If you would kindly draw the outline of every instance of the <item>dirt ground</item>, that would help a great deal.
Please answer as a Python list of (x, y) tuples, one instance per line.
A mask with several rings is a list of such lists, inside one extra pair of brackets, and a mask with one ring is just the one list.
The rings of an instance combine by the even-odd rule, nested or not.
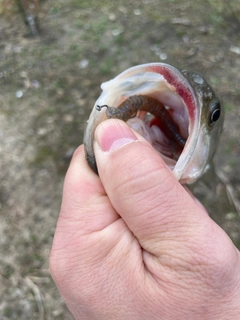
[[(28, 36), (28, 30), (15, 3), (0, 1), (0, 168), (0, 318), (17, 320), (53, 319), (68, 320), (73, 318), (62, 301), (48, 271), (48, 259), (60, 205), (63, 179), (74, 149), (81, 143), (86, 121), (93, 106), (100, 93), (100, 84), (112, 78), (127, 68), (143, 63), (160, 61), (202, 74), (215, 89), (225, 106), (226, 111), (224, 129), (215, 159), (218, 174), (222, 180), (216, 179), (213, 188), (201, 183), (195, 189), (195, 193), (207, 208), (214, 220), (224, 228), (236, 245), (240, 248), (240, 218), (236, 208), (240, 200), (240, 169), (239, 165), (240, 149), (239, 137), (240, 131), (240, 111), (238, 107), (240, 99), (240, 0), (226, 1), (222, 0), (187, 1), (173, 0), (112, 1), (106, 0), (99, 2), (91, 0), (49, 0), (41, 1), (38, 16), (40, 35), (36, 40)], [(230, 205), (227, 195), (234, 202)]]

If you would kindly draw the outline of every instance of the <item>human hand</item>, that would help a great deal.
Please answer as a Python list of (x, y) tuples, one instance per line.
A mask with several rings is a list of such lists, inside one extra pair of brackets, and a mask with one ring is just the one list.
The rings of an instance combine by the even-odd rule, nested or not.
[(240, 254), (224, 231), (210, 219), (203, 207), (179, 183), (157, 153), (142, 137), (135, 133), (121, 120), (107, 120), (98, 126), (95, 136), (96, 140), (94, 148), (99, 172), (99, 177), (89, 168), (84, 157), (83, 145), (76, 151), (65, 179), (62, 205), (54, 239), (50, 260), (51, 273), (63, 298), (76, 319), (115, 320), (119, 319), (140, 320), (207, 320), (240, 319)]

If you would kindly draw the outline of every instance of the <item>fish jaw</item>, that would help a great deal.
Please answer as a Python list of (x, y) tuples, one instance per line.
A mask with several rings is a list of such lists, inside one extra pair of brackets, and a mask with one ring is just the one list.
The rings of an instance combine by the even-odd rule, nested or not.
[[(184, 152), (182, 154), (179, 158), (173, 171), (176, 177), (182, 184), (186, 183), (191, 184), (197, 181), (209, 168), (217, 147), (219, 138), (223, 130), (224, 114), (224, 108), (211, 87), (200, 75), (193, 72), (181, 71), (194, 89), (196, 97), (198, 101), (199, 109), (199, 118), (194, 120), (198, 123), (197, 130), (193, 130), (191, 139), (189, 138), (185, 146)], [(219, 112), (219, 117), (211, 123), (210, 122), (214, 109), (216, 112), (216, 108)], [(182, 157), (185, 152), (189, 160), (183, 160), (184, 164), (188, 163), (182, 171)], [(192, 140), (196, 141), (191, 145)]]
[[(178, 125), (182, 135), (186, 138), (186, 143), (178, 159), (174, 160), (167, 156), (160, 153), (164, 160), (172, 170), (176, 178), (182, 183), (193, 183), (202, 175), (209, 159), (211, 142), (209, 131), (201, 124), (202, 104), (202, 96), (196, 92), (195, 84), (192, 80), (188, 78), (189, 74), (184, 74), (174, 67), (163, 63), (151, 63), (133, 67), (125, 71), (110, 81), (103, 83), (101, 87), (103, 91), (101, 95), (96, 102), (89, 118), (84, 137), (84, 142), (86, 154), (86, 158), (91, 168), (97, 173), (97, 168), (93, 148), (94, 132), (99, 123), (107, 119), (105, 109), (97, 110), (96, 107), (105, 105), (110, 106), (117, 107), (128, 98), (135, 95), (146, 95), (158, 100), (168, 108), (175, 123)], [(145, 120), (140, 125), (140, 119), (137, 117), (126, 121), (130, 126), (141, 134), (143, 132), (149, 132), (149, 125)], [(155, 147), (154, 143), (150, 138), (149, 142)], [(135, 127), (141, 127), (140, 132)], [(149, 137), (147, 133), (144, 137)]]
[(191, 140), (187, 141), (185, 148), (175, 165), (173, 171), (173, 173), (178, 180), (179, 180), (181, 184), (192, 184), (202, 176), (206, 170), (209, 159), (210, 140), (210, 136), (202, 131), (198, 131), (197, 128), (192, 134)]

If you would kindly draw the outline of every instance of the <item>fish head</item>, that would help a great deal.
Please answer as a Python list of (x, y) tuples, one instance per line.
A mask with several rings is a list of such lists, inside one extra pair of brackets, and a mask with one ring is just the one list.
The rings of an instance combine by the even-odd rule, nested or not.
[(194, 182), (204, 174), (214, 154), (223, 125), (223, 110), (220, 102), (213, 90), (201, 76), (195, 73), (179, 70), (173, 66), (162, 63), (151, 63), (133, 67), (123, 72), (113, 79), (102, 84), (102, 93), (96, 102), (90, 115), (84, 137), (84, 143), (87, 162), (94, 171), (97, 172), (97, 167), (93, 148), (94, 132), (99, 123), (108, 119), (106, 113), (106, 109), (98, 106), (109, 106), (117, 108), (127, 99), (138, 95), (152, 98), (158, 101), (170, 115), (172, 121), (179, 130), (181, 137), (186, 141), (184, 147), (175, 150), (176, 143), (169, 138), (168, 134), (161, 129), (161, 119), (155, 119), (153, 115), (149, 115), (148, 112), (139, 110), (136, 117), (127, 119), (127, 124), (148, 140), (161, 156), (170, 168), (177, 179), (182, 183), (190, 184)]

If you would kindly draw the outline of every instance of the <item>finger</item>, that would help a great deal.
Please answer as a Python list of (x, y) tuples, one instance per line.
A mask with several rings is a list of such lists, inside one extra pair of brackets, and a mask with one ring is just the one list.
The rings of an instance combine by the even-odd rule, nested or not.
[(58, 224), (58, 231), (63, 229), (63, 232), (71, 234), (77, 231), (83, 233), (89, 233), (101, 230), (119, 218), (119, 217), (109, 201), (99, 177), (91, 170), (86, 162), (84, 150), (83, 146), (80, 146), (75, 152), (66, 175), (64, 183), (63, 196), (62, 204)]
[(132, 131), (125, 123), (119, 120), (108, 120), (99, 125), (96, 131), (95, 153), (100, 177), (106, 191), (114, 207), (140, 242), (143, 248), (153, 253), (160, 252), (165, 248), (169, 249), (169, 245), (174, 245), (178, 246), (179, 243), (189, 241), (189, 238), (208, 233), (212, 227), (212, 222), (205, 212), (194, 200), (179, 183), (157, 152), (140, 136)]
[[(81, 145), (75, 152), (69, 167), (64, 183), (62, 206), (60, 212), (54, 237), (50, 258), (50, 265), (51, 273), (54, 279), (59, 280), (60, 285), (67, 284), (58, 277), (64, 277), (68, 274), (70, 269), (75, 270), (77, 274), (81, 273), (85, 266), (90, 265), (93, 267), (96, 262), (101, 260), (112, 248), (118, 240), (118, 236), (124, 228), (127, 229), (125, 225), (110, 203), (99, 177), (90, 169), (85, 159), (84, 149)], [(112, 224), (115, 228), (107, 228)], [(113, 223), (117, 220), (123, 223)]]

